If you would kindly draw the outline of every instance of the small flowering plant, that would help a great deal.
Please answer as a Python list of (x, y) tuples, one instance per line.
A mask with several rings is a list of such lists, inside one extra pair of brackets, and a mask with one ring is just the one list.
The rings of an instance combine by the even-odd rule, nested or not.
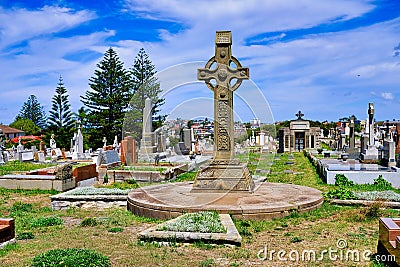
[(222, 224), (220, 220), (219, 214), (215, 211), (203, 211), (196, 213), (187, 213), (182, 216), (177, 220), (172, 221), (162, 226), (159, 230), (164, 231), (187, 232), (213, 233), (226, 233), (226, 230)]

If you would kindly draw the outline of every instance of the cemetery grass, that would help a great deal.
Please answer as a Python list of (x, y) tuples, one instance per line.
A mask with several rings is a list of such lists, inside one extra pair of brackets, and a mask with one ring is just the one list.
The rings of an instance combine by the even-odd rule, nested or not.
[(2, 165), (0, 165), (0, 176), (8, 174), (15, 172), (24, 172), (47, 167), (55, 166), (55, 164), (47, 163), (31, 163), (15, 161), (10, 161), (9, 163)]
[[(330, 261), (327, 255), (322, 261), (306, 262), (283, 262), (278, 260), (276, 254), (279, 250), (292, 251), (315, 250), (318, 257), (323, 250), (336, 249), (338, 240), (346, 240), (348, 249), (369, 250), (375, 254), (378, 238), (378, 216), (400, 217), (399, 211), (378, 209), (376, 205), (372, 207), (348, 207), (332, 205), (327, 202), (319, 209), (308, 213), (293, 213), (286, 218), (262, 221), (233, 220), (244, 240), (242, 246), (234, 248), (200, 242), (188, 245), (182, 245), (172, 242), (170, 246), (161, 246), (156, 243), (138, 241), (136, 237), (137, 233), (162, 221), (135, 216), (124, 209), (94, 210), (71, 209), (62, 211), (51, 211), (49, 197), (54, 191), (29, 191), (0, 189), (0, 217), (16, 217), (16, 233), (32, 233), (34, 239), (18, 240), (16, 245), (10, 245), (0, 252), (0, 266), (28, 266), (32, 258), (51, 249), (62, 248), (81, 248), (92, 249), (110, 258), (112, 266), (289, 266), (373, 266), (373, 262), (367, 261), (354, 262), (348, 261)], [(321, 182), (314, 168), (302, 153), (294, 153), (294, 165), (285, 164), (289, 159), (287, 154), (279, 155), (271, 167), (272, 174), (266, 175), (267, 181), (299, 184), (317, 188), (324, 192), (332, 187)], [(50, 226), (50, 223), (33, 224), (40, 218), (61, 218), (63, 223)], [(276, 251), (272, 258), (262, 260), (257, 258), (257, 254), (266, 248), (268, 258), (272, 250)], [(282, 173), (286, 169), (292, 169), (294, 174)]]

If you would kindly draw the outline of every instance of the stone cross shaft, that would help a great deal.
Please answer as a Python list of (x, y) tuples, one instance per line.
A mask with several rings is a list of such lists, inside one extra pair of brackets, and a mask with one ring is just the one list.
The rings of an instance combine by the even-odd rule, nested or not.
[[(232, 37), (230, 31), (217, 31), (215, 43), (215, 55), (206, 63), (205, 68), (198, 69), (198, 80), (205, 81), (206, 84), (214, 93), (214, 160), (231, 160), (234, 155), (234, 137), (233, 114), (233, 91), (237, 89), (245, 79), (249, 79), (249, 68), (243, 68), (238, 60), (231, 54)], [(237, 67), (232, 67), (233, 64)]]

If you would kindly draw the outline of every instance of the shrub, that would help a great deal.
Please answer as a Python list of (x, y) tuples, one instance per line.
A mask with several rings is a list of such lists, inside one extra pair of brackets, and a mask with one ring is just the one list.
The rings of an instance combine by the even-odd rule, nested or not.
[(374, 183), (373, 184), (379, 188), (377, 189), (385, 190), (389, 190), (393, 188), (391, 183), (385, 180), (382, 176), (383, 175), (379, 175), (377, 179), (374, 179)]
[(323, 196), (328, 199), (339, 199), (343, 200), (350, 199), (357, 199), (356, 195), (350, 190), (342, 187), (338, 189), (332, 189), (325, 193), (323, 193)]
[(107, 230), (110, 232), (115, 233), (119, 232), (123, 232), (123, 228), (119, 227), (114, 227)]
[(26, 212), (30, 212), (34, 209), (33, 208), (32, 204), (28, 203), (17, 202), (13, 204), (10, 210), (13, 213)]
[(363, 221), (374, 220), (375, 220), (382, 215), (382, 213), (380, 209), (384, 207), (382, 202), (376, 201), (370, 205), (359, 210), (358, 211), (357, 213), (349, 217), (354, 221), (361, 222)]
[(98, 225), (98, 222), (96, 218), (88, 217), (90, 218), (85, 218), (81, 221), (80, 226), (85, 227), (92, 227)]
[(51, 250), (47, 252), (34, 257), (31, 266), (34, 267), (74, 267), (78, 266), (103, 267), (111, 267), (111, 264), (109, 258), (93, 250), (85, 249), (70, 248), (68, 249), (59, 249)]
[(19, 240), (23, 240), (34, 239), (35, 237), (33, 233), (31, 232), (23, 232), (18, 234), (17, 233), (16, 239)]
[(344, 174), (336, 174), (335, 177), (335, 185), (342, 187), (351, 186), (355, 185), (354, 184), (354, 182), (349, 180), (348, 179)]
[(64, 223), (62, 219), (58, 217), (53, 216), (51, 217), (41, 217), (37, 219), (32, 222), (31, 227), (46, 227), (50, 226), (61, 225)]

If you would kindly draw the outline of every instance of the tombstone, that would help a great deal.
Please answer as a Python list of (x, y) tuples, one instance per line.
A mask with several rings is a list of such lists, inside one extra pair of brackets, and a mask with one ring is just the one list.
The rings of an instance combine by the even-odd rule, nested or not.
[(65, 151), (65, 157), (68, 159), (72, 159), (72, 153), (69, 151)]
[(254, 130), (252, 130), (252, 134), (250, 142), (250, 146), (254, 146), (256, 141), (254, 133)]
[(155, 153), (156, 151), (154, 132), (152, 132), (152, 103), (150, 98), (146, 98), (145, 102), (145, 106), (143, 112), (143, 121), (142, 138), (140, 143), (140, 147), (139, 154), (147, 158), (148, 153)]
[[(208, 166), (201, 168), (198, 172), (192, 187), (192, 192), (253, 192), (254, 188), (254, 182), (246, 164), (241, 164), (239, 160), (234, 158), (234, 134), (233, 111), (233, 92), (241, 85), (242, 81), (249, 78), (249, 68), (243, 68), (238, 60), (232, 56), (231, 51), (232, 38), (230, 31), (216, 31), (216, 40), (215, 55), (206, 63), (205, 68), (198, 69), (198, 79), (204, 81), (208, 87), (214, 92), (214, 155), (212, 160)], [(215, 81), (215, 84), (211, 83), (211, 79)], [(231, 80), (236, 82), (231, 84)], [(211, 67), (216, 64), (215, 68)], [(236, 68), (232, 67), (236, 64)]]
[(116, 135), (114, 141), (113, 146), (114, 150), (116, 150), (118, 152), (120, 148), (120, 146), (118, 142), (118, 138)]
[(65, 161), (67, 158), (65, 152), (65, 148), (62, 148), (61, 151), (62, 153), (62, 157)]
[(103, 152), (100, 161), (101, 164), (108, 164), (106, 165), (112, 164), (121, 163), (121, 160), (119, 156), (117, 151), (113, 150), (108, 150)]
[(56, 157), (58, 158), (62, 158), (63, 157), (62, 152), (60, 148), (56, 148), (54, 151)]
[(83, 145), (83, 136), (80, 127), (79, 127), (76, 135), (74, 135), (74, 146), (72, 155), (72, 159), (75, 160), (82, 160), (86, 158), (84, 154)]
[(127, 166), (133, 165), (137, 163), (137, 147), (136, 142), (132, 136), (126, 136), (122, 142), (121, 143), (121, 162), (124, 164), (129, 165)]
[(175, 148), (175, 152), (179, 155), (188, 155), (189, 153), (189, 148), (187, 148), (184, 142), (178, 142), (178, 144), (176, 144)]
[(345, 130), (345, 136), (350, 136), (350, 128), (349, 123), (346, 123)]
[(262, 148), (265, 144), (265, 134), (264, 132), (260, 132), (259, 137), (259, 144)]
[(166, 148), (166, 140), (165, 136), (162, 132), (157, 135), (157, 152), (165, 152)]
[(42, 141), (40, 141), (39, 150), (41, 152), (45, 152), (46, 150), (45, 143)]
[(351, 149), (355, 147), (355, 126), (354, 122), (355, 118), (353, 115), (350, 119), (349, 128), (349, 148), (351, 148)]
[(38, 152), (38, 161), (43, 163), (44, 161), (45, 163), (45, 153), (43, 152)]
[(184, 129), (183, 130), (183, 139), (186, 149), (187, 147), (190, 151), (191, 149), (192, 142), (191, 135), (191, 129), (186, 128)]
[(20, 160), (21, 162), (26, 161), (33, 161), (34, 159), (34, 153), (31, 151), (27, 150), (27, 151), (20, 152)]
[(51, 136), (50, 143), (50, 147), (53, 151), (54, 150), (57, 148), (55, 139), (54, 138), (55, 135), (53, 134)]
[(102, 150), (104, 149), (99, 149), (99, 151), (96, 160), (95, 158), (96, 162), (96, 165), (97, 167), (101, 165), (104, 151)]
[(374, 116), (374, 107), (373, 103), (369, 103), (368, 116), (367, 125), (369, 126), (365, 129), (368, 129), (368, 143), (365, 150), (363, 151), (361, 155), (361, 159), (364, 161), (374, 161), (378, 160), (378, 150), (376, 146), (375, 145)]
[(24, 147), (21, 143), (21, 139), (22, 140), (20, 136), (18, 140), (19, 142), (19, 143), (17, 147), (17, 152), (21, 152), (24, 151)]

